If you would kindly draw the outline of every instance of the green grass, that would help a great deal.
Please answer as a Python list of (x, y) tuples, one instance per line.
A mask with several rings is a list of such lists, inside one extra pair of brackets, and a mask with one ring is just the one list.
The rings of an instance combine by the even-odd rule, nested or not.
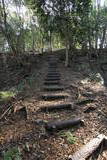
[(12, 159), (17, 160), (22, 160), (21, 155), (21, 154), (18, 147), (15, 147), (10, 149), (6, 152), (4, 152), (4, 160), (14, 160)]
[(73, 144), (75, 144), (77, 140), (77, 138), (69, 131), (65, 132), (60, 132), (60, 136), (62, 137), (66, 137), (66, 138), (68, 142), (68, 143)]
[(0, 101), (7, 101), (11, 99), (11, 98), (15, 96), (15, 93), (11, 91), (1, 91), (0, 94)]
[(25, 91), (29, 89), (25, 87), (27, 86), (32, 89), (36, 86), (35, 85), (36, 73), (33, 73), (31, 76), (21, 81), (22, 82), (18, 84), (18, 85), (11, 88), (9, 88), (5, 91), (0, 91), (0, 102), (6, 102), (10, 100), (11, 100), (11, 98), (15, 97), (18, 93), (25, 92), (27, 92)]
[(35, 85), (36, 73), (33, 73), (31, 76), (21, 81), (23, 82), (19, 83), (16, 87), (16, 91), (18, 92), (22, 92), (25, 91), (26, 85), (26, 83), (28, 87), (29, 85), (29, 88), (32, 88), (30, 89), (34, 88)]

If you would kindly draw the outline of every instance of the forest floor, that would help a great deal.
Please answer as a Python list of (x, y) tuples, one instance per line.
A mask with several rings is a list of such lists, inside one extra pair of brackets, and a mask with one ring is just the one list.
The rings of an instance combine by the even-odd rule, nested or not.
[[(70, 160), (70, 156), (78, 150), (82, 146), (88, 142), (93, 138), (100, 134), (107, 136), (107, 90), (103, 83), (102, 79), (99, 75), (99, 73), (91, 71), (90, 67), (85, 58), (80, 58), (79, 62), (74, 64), (67, 68), (64, 65), (64, 61), (60, 59), (58, 65), (58, 69), (61, 75), (61, 83), (63, 84), (64, 88), (63, 94), (69, 95), (67, 99), (50, 101), (48, 102), (41, 99), (41, 95), (45, 93), (43, 90), (44, 84), (44, 80), (48, 71), (48, 67), (47, 56), (43, 56), (38, 63), (38, 66), (34, 66), (28, 78), (23, 80), (25, 82), (21, 85), (23, 86), (23, 91), (18, 92), (18, 95), (13, 96), (11, 101), (10, 100), (0, 104), (1, 112), (0, 119), (0, 160), (6, 159), (9, 155), (13, 154), (13, 160), (16, 154), (14, 149), (18, 148), (18, 151), (20, 151), (19, 156), (24, 160)], [(45, 130), (44, 123), (56, 120), (68, 120), (73, 118), (81, 118), (84, 122), (84, 126), (78, 125), (78, 126), (56, 132), (52, 134)], [(50, 112), (42, 112), (38, 111), (41, 107), (50, 105), (55, 104), (62, 104), (67, 102), (72, 103), (73, 110), (66, 110)], [(106, 151), (101, 155), (99, 156), (98, 160), (107, 160), (107, 153)], [(76, 102), (81, 102), (88, 99), (93, 99), (93, 102), (80, 103), (80, 105), (76, 104)], [(10, 110), (3, 116), (3, 114), (10, 106)], [(11, 87), (13, 92), (13, 87), (9, 86)], [(2, 116), (4, 117), (1, 119)], [(60, 92), (57, 93), (60, 94)]]

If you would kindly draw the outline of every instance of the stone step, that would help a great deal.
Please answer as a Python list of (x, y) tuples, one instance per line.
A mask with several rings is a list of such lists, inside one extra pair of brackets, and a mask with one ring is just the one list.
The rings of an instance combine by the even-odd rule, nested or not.
[(63, 109), (69, 110), (73, 110), (71, 109), (75, 110), (74, 109), (71, 103), (67, 103), (65, 104), (59, 104), (55, 105), (45, 106), (40, 108), (40, 111), (47, 112), (51, 112), (57, 110), (65, 110)]
[(48, 63), (48, 66), (51, 67), (58, 67), (57, 64), (54, 64)]
[(54, 55), (50, 55), (46, 57), (48, 58), (46, 59), (52, 59), (50, 58), (54, 59), (58, 59), (58, 57)]
[(50, 74), (49, 72), (46, 76), (54, 77), (58, 77), (59, 76), (60, 78), (61, 75), (60, 74), (56, 74), (52, 73)]
[(57, 86), (48, 86), (44, 87), (44, 91), (63, 91), (65, 89), (61, 86), (55, 85)]
[(47, 57), (48, 62), (49, 61), (54, 61), (52, 60), (56, 61), (59, 59), (56, 57)]
[(58, 60), (48, 60), (48, 64), (52, 64), (50, 63), (54, 64), (58, 64)]
[(50, 65), (52, 65), (56, 66), (57, 64), (57, 62), (53, 62), (55, 61), (51, 62), (53, 61), (47, 63)]
[(55, 100), (68, 98), (68, 96), (67, 95), (59, 94), (60, 95), (54, 94), (49, 95), (51, 94), (45, 94), (41, 96), (42, 99), (47, 101), (51, 101)]
[(55, 72), (48, 72), (47, 75), (62, 75), (57, 71)]
[(56, 74), (60, 75), (59, 71), (48, 71), (47, 75), (48, 74)]
[(46, 79), (51, 79), (49, 80), (53, 79), (51, 80), (58, 78), (60, 79), (61, 76), (59, 75), (46, 75)]
[(48, 71), (51, 70), (51, 71), (55, 70), (55, 71), (59, 69), (56, 67), (48, 67)]
[(60, 77), (49, 77), (44, 80), (46, 81), (56, 81), (60, 80)]
[(62, 76), (58, 75), (46, 75), (46, 78), (60, 78)]
[(49, 68), (48, 73), (55, 73), (58, 72), (56, 73), (60, 72), (56, 69), (50, 69)]
[(58, 69), (58, 67), (52, 66), (48, 66), (48, 70), (54, 70)]
[(52, 76), (61, 76), (61, 74), (59, 73), (47, 73), (47, 75)]
[(59, 68), (56, 66), (48, 66), (48, 69), (52, 70), (57, 69)]
[(60, 76), (62, 75), (58, 72), (50, 72), (50, 71), (46, 74), (49, 75), (60, 75)]
[(47, 61), (49, 62), (47, 63), (53, 63), (54, 64), (58, 63), (56, 59), (51, 59)]
[(59, 69), (55, 66), (48, 66), (49, 71), (50, 70), (54, 70)]
[(59, 85), (61, 83), (58, 81), (46, 81), (45, 80), (44, 85)]

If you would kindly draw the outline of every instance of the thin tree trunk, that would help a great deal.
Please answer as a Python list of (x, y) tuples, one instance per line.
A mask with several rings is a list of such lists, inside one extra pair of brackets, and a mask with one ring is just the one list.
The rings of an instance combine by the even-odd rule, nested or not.
[(69, 47), (67, 41), (66, 43), (66, 47), (65, 60), (65, 67), (67, 67), (69, 63)]
[(14, 53), (16, 53), (16, 50), (14, 46), (11, 42), (11, 40), (10, 36), (7, 31), (8, 31), (7, 20), (7, 16), (5, 6), (5, 2), (6, 1), (2, 0), (2, 6), (3, 8), (2, 15), (4, 19), (3, 24), (4, 24), (4, 28), (1, 26), (0, 25), (1, 30), (7, 41), (9, 45), (9, 46), (13, 52)]
[(49, 43), (50, 47), (50, 51), (52, 51), (52, 33), (50, 32), (49, 38), (49, 42), (50, 44)]
[(106, 26), (103, 28), (103, 34), (100, 46), (101, 51), (103, 49), (104, 41), (105, 41), (106, 29), (107, 29)]

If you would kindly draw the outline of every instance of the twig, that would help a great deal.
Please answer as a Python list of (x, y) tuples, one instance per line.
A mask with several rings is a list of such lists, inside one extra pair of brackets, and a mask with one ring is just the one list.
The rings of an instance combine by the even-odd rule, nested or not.
[(11, 108), (13, 106), (11, 106), (1, 115), (0, 120), (1, 120)]

